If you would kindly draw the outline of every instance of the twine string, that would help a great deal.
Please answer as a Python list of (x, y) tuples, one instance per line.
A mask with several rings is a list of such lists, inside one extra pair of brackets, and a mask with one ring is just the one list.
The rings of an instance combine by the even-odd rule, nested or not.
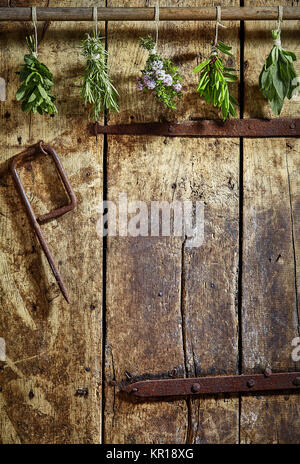
[(217, 6), (216, 9), (216, 15), (217, 15), (215, 31), (214, 46), (217, 45), (218, 41), (218, 31), (219, 27), (227, 28), (226, 27), (226, 26), (221, 23), (221, 6)]
[(155, 9), (155, 18), (156, 36), (155, 45), (153, 49), (153, 53), (156, 54), (157, 52), (158, 41), (159, 31), (159, 0), (156, 4)]
[(283, 7), (284, 6), (280, 5), (278, 7), (278, 13), (277, 30), (281, 31), (279, 30), (281, 30), (281, 23), (283, 20)]
[(33, 5), (31, 9), (32, 15), (32, 22), (34, 27), (35, 39), (35, 48), (33, 52), (33, 56), (34, 55), (36, 59), (37, 58), (38, 50), (38, 44), (37, 27), (37, 20), (36, 7), (34, 6)]
[[(283, 9), (282, 5), (279, 5), (278, 8), (278, 14), (277, 27), (277, 31), (280, 33), (281, 33), (281, 23), (283, 20)], [(278, 38), (274, 40), (274, 45), (280, 47), (281, 47), (281, 38), (279, 33), (279, 37)]]
[(97, 6), (93, 6), (93, 19), (95, 27), (95, 36), (98, 37), (98, 19), (97, 10)]

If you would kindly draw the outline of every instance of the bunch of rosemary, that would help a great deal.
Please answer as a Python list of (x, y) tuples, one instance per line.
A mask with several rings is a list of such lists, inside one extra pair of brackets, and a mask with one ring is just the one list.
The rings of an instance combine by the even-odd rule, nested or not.
[(218, 51), (230, 56), (234, 56), (230, 52), (232, 47), (226, 46), (223, 42), (219, 41), (216, 45), (212, 45), (211, 53), (210, 57), (198, 65), (193, 71), (195, 73), (201, 72), (197, 92), (204, 97), (206, 103), (211, 103), (213, 106), (221, 108), (224, 121), (229, 115), (236, 116), (234, 105), (239, 105), (235, 98), (229, 94), (228, 83), (237, 81), (237, 76), (233, 72), (237, 71), (233, 68), (224, 66), (222, 59), (218, 57)]
[(94, 36), (87, 35), (86, 39), (81, 42), (80, 46), (82, 50), (82, 55), (87, 58), (84, 74), (80, 79), (82, 81), (81, 92), (81, 97), (85, 105), (91, 105), (89, 116), (93, 121), (97, 121), (100, 115), (106, 108), (117, 112), (119, 111), (118, 98), (119, 95), (110, 78), (108, 73), (107, 58), (107, 52), (101, 38), (94, 33)]
[(47, 66), (39, 61), (36, 56), (36, 45), (34, 36), (28, 36), (26, 40), (30, 53), (25, 55), (24, 58), (25, 63), (22, 67), (22, 71), (18, 72), (20, 82), (22, 82), (16, 94), (16, 100), (22, 100), (21, 109), (28, 114), (29, 112), (43, 114), (43, 113), (52, 114), (57, 113), (57, 109), (54, 103), (55, 97), (49, 92), (53, 86), (53, 77)]
[(285, 98), (291, 99), (293, 95), (297, 93), (297, 87), (299, 90), (299, 81), (297, 78), (297, 74), (292, 61), (296, 61), (296, 57), (294, 53), (289, 51), (284, 50), (281, 46), (280, 37), (280, 30), (278, 29), (272, 31), (272, 36), (274, 41), (274, 45), (264, 65), (259, 78), (259, 85), (262, 95), (268, 100), (272, 110), (275, 115), (279, 115), (282, 109)]

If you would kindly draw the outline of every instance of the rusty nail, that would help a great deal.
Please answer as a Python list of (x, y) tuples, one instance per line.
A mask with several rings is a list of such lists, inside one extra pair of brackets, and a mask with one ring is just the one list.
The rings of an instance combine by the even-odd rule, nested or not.
[(109, 383), (110, 386), (116, 386), (117, 384), (118, 383), (114, 380), (111, 380)]
[(177, 369), (175, 368), (173, 369), (169, 372), (169, 376), (172, 377), (176, 377), (177, 375)]
[(293, 380), (293, 384), (296, 386), (300, 386), (300, 376), (298, 377), (297, 377)]
[(134, 393), (138, 392), (138, 389), (134, 387), (134, 389), (133, 387), (131, 391), (133, 392), (131, 393)]
[(256, 382), (252, 379), (251, 379), (247, 382), (247, 386), (250, 388), (254, 387), (255, 383)]
[(264, 376), (266, 377), (270, 377), (272, 373), (272, 370), (268, 367), (267, 367), (264, 372)]
[(199, 393), (201, 389), (201, 387), (199, 383), (194, 383), (191, 387), (191, 391), (194, 393)]
[(88, 396), (88, 388), (80, 388), (76, 390), (76, 395), (79, 396)]

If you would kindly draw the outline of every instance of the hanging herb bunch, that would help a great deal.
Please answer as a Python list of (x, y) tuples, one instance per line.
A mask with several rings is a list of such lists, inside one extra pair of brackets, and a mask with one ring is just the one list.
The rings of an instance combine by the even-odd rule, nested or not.
[(18, 101), (22, 100), (21, 109), (27, 113), (37, 113), (41, 114), (46, 113), (51, 115), (57, 113), (57, 109), (54, 103), (55, 97), (50, 92), (53, 85), (53, 77), (47, 66), (39, 61), (37, 58), (37, 49), (36, 38), (33, 36), (27, 36), (26, 41), (30, 53), (25, 55), (24, 58), (25, 63), (22, 67), (21, 71), (17, 72), (21, 84), (16, 94), (16, 98)]
[(228, 84), (237, 81), (237, 76), (233, 73), (237, 72), (234, 68), (225, 66), (223, 60), (218, 55), (219, 51), (226, 55), (233, 56), (230, 50), (233, 48), (226, 45), (223, 42), (219, 41), (215, 44), (212, 42), (211, 52), (210, 57), (198, 65), (193, 71), (195, 73), (200, 73), (199, 83), (196, 91), (202, 96), (203, 96), (206, 102), (211, 104), (215, 107), (221, 108), (223, 119), (225, 120), (231, 116), (229, 115), (236, 116), (236, 111), (233, 105), (238, 105), (237, 101), (229, 92)]
[(93, 36), (88, 35), (81, 43), (82, 55), (87, 58), (84, 74), (79, 80), (82, 80), (81, 93), (81, 97), (85, 105), (90, 107), (89, 118), (94, 121), (97, 121), (100, 115), (103, 113), (104, 109), (108, 109), (117, 112), (119, 111), (118, 98), (119, 95), (117, 90), (113, 84), (108, 73), (107, 58), (108, 55), (103, 42), (102, 37), (99, 37), (95, 31)]
[(170, 59), (164, 59), (157, 54), (155, 42), (150, 35), (145, 38), (140, 38), (140, 46), (149, 51), (149, 56), (146, 62), (145, 69), (141, 71), (142, 76), (137, 78), (137, 86), (138, 90), (146, 92), (152, 92), (160, 102), (161, 102), (167, 107), (171, 109), (176, 109), (175, 99), (181, 97), (182, 83), (181, 85), (182, 78), (178, 72), (178, 67), (175, 66)]
[(259, 78), (259, 85), (262, 95), (268, 100), (272, 110), (275, 115), (279, 115), (281, 112), (285, 98), (290, 99), (299, 91), (299, 79), (297, 79), (297, 73), (292, 62), (296, 61), (296, 56), (293, 52), (282, 49), (280, 37), (281, 33), (279, 28), (272, 31), (272, 36), (274, 41), (274, 45), (264, 65)]

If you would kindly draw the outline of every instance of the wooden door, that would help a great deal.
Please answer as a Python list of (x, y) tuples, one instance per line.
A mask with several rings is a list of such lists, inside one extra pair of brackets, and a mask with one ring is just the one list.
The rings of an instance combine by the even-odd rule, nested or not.
[[(292, 340), (300, 334), (297, 292), (299, 285), (299, 183), (300, 145), (298, 139), (210, 139), (144, 136), (90, 135), (76, 80), (84, 62), (75, 46), (93, 25), (89, 23), (52, 22), (40, 42), (39, 57), (48, 63), (54, 75), (59, 115), (52, 118), (24, 115), (15, 99), (18, 82), (15, 73), (24, 59), (25, 24), (0, 23), (0, 75), (7, 81), (7, 101), (0, 103), (1, 133), (0, 199), (1, 275), (0, 337), (6, 341), (6, 358), (0, 369), (0, 443), (300, 443), (299, 395), (285, 392), (274, 395), (225, 395), (167, 401), (129, 401), (120, 394), (120, 385), (124, 380), (252, 373), (261, 373), (267, 365), (275, 371), (299, 370), (299, 364), (291, 361)], [(100, 123), (108, 124), (219, 118), (219, 113), (204, 103), (195, 92), (197, 77), (190, 70), (210, 52), (209, 38), (214, 35), (214, 22), (161, 22), (159, 30), (159, 51), (179, 65), (184, 78), (184, 94), (175, 112), (167, 111), (149, 95), (143, 95), (136, 90), (136, 78), (145, 63), (146, 55), (138, 46), (138, 38), (154, 31), (154, 23), (108, 22), (106, 26), (110, 70), (120, 93), (120, 113), (107, 115)], [(42, 138), (57, 150), (78, 198), (78, 206), (75, 211), (42, 227), (70, 291), (72, 300), (68, 306), (60, 294), (30, 227), (8, 171), (9, 159)], [(189, 249), (180, 237), (101, 237), (100, 228), (103, 198), (117, 203), (122, 192), (131, 201), (204, 201), (204, 244)], [(240, 117), (271, 117), (268, 107), (260, 97), (257, 85), (258, 76), (271, 44), (271, 22), (246, 22), (244, 28), (237, 22), (230, 22), (220, 33), (222, 39), (233, 46), (234, 59), (229, 63), (239, 68), (242, 57), (244, 74), (240, 84), (233, 92), (240, 100)], [(51, 165), (43, 161), (26, 165), (22, 178), (36, 211), (45, 212), (64, 202), (63, 193), (58, 189)], [(71, 1), (45, 2), (45, 6), (154, 6), (147, 0)], [(282, 25), (284, 46), (299, 53), (299, 22), (288, 21)], [(161, 6), (199, 6), (197, 0), (163, 0)], [(299, 116), (299, 101), (285, 104), (283, 116)], [(277, 5), (274, 1), (243, 1), (247, 5)], [(225, 0), (221, 6), (239, 6), (239, 0)], [(15, 1), (12, 6), (28, 6), (33, 2)], [(201, 6), (212, 6), (212, 1), (204, 0)], [(98, 23), (104, 36), (105, 25)]]

